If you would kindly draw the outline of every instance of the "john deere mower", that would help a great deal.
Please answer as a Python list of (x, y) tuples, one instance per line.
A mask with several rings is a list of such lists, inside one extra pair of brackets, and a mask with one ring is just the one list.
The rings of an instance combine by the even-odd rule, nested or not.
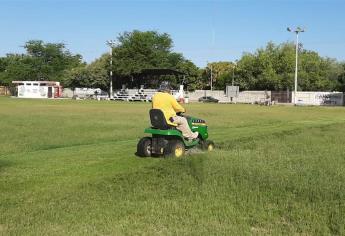
[(137, 145), (137, 155), (141, 157), (157, 156), (172, 157), (181, 157), (185, 154), (186, 150), (199, 147), (203, 150), (212, 151), (214, 148), (214, 143), (210, 140), (208, 140), (208, 134), (206, 122), (204, 120), (189, 116), (185, 116), (181, 113), (177, 115), (183, 116), (187, 119), (189, 126), (193, 132), (197, 131), (199, 135), (197, 139), (190, 140), (183, 137), (181, 131), (177, 130), (175, 126), (170, 126), (166, 121), (163, 112), (159, 109), (150, 109), (150, 115), (151, 127), (145, 129), (144, 133), (151, 134), (151, 137), (144, 137), (140, 139)]

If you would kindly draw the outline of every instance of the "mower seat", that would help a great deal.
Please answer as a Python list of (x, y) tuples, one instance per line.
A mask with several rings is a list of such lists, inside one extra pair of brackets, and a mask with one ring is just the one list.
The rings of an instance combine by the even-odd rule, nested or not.
[(174, 127), (174, 126), (169, 125), (166, 121), (164, 114), (161, 109), (152, 109), (149, 111), (151, 124), (153, 128), (164, 130), (170, 129)]

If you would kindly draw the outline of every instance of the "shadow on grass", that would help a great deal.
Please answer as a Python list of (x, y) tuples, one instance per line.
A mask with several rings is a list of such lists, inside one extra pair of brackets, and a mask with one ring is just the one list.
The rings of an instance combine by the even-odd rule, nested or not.
[(0, 173), (2, 171), (7, 167), (11, 166), (12, 163), (10, 161), (0, 160)]

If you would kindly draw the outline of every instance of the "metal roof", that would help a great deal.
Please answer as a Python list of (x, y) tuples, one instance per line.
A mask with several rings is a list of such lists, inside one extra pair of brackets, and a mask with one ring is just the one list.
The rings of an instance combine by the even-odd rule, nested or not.
[(174, 76), (182, 75), (186, 75), (185, 73), (172, 69), (166, 69), (162, 68), (164, 69), (145, 69), (141, 71), (141, 72), (137, 74), (140, 75), (144, 76), (151, 75), (156, 75), (160, 76), (165, 75), (176, 75)]
[(59, 82), (55, 81), (12, 81), (12, 84), (28, 83), (32, 83), (45, 84), (49, 85), (54, 86), (59, 84)]

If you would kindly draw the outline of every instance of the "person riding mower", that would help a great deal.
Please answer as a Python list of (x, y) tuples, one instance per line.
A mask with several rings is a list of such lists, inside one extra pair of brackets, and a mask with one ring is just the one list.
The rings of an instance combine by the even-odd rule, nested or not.
[(152, 99), (152, 109), (158, 109), (162, 110), (167, 123), (172, 126), (176, 126), (177, 129), (181, 131), (183, 136), (190, 139), (196, 139), (198, 136), (198, 132), (192, 132), (189, 126), (186, 118), (182, 116), (177, 114), (185, 113), (186, 109), (181, 106), (171, 94), (171, 87), (168, 82), (162, 82), (158, 90), (159, 92), (154, 95)]
[(208, 136), (206, 121), (193, 117), (183, 115), (185, 110), (175, 99), (170, 93), (171, 88), (168, 83), (163, 82), (159, 89), (159, 92), (155, 94), (152, 100), (152, 109), (150, 110), (151, 128), (145, 129), (145, 133), (150, 133), (153, 137), (145, 137), (140, 140), (137, 146), (137, 155), (141, 157), (155, 156), (157, 155), (172, 156), (179, 157), (183, 156), (186, 150), (197, 146), (210, 151), (214, 149), (214, 142), (207, 140)]

